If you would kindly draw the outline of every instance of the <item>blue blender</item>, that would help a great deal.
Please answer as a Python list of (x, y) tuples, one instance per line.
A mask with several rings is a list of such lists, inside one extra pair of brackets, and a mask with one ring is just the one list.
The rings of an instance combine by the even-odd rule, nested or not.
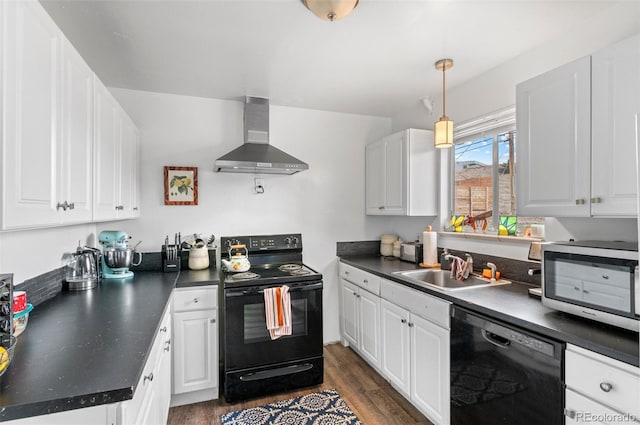
[[(102, 245), (103, 253), (101, 260), (102, 273), (102, 277), (106, 279), (120, 279), (133, 277), (134, 273), (128, 269), (131, 265), (136, 266), (140, 264), (142, 260), (142, 254), (129, 247), (129, 241), (131, 237), (125, 232), (120, 231), (102, 231), (98, 236), (98, 242)], [(135, 254), (139, 255), (138, 262), (134, 261)]]

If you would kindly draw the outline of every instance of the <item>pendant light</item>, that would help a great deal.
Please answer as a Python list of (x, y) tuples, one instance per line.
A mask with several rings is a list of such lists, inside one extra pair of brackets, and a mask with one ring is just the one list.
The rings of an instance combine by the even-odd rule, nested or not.
[(323, 20), (332, 21), (341, 19), (348, 15), (358, 4), (359, 0), (301, 0), (304, 6), (312, 12), (318, 17)]
[(442, 70), (443, 98), (443, 108), (442, 117), (435, 123), (434, 132), (434, 144), (436, 148), (448, 148), (453, 146), (453, 122), (446, 116), (445, 107), (446, 103), (445, 82), (445, 71), (453, 66), (453, 59), (441, 59), (436, 62), (435, 66), (437, 70)]

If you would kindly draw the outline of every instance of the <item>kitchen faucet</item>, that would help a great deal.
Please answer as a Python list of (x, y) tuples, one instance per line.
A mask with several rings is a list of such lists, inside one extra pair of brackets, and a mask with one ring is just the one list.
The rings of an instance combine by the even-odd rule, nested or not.
[(497, 268), (495, 264), (491, 262), (487, 262), (487, 267), (491, 269), (491, 281), (496, 281), (496, 268)]

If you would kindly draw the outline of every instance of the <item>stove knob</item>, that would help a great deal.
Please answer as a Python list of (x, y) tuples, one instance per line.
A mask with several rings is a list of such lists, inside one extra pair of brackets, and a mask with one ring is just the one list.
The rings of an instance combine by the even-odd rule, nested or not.
[(299, 243), (299, 238), (294, 236), (293, 238), (292, 236), (292, 240), (294, 245), (298, 245)]
[(285, 245), (290, 245), (292, 240), (291, 239), (290, 237), (285, 237), (283, 241)]

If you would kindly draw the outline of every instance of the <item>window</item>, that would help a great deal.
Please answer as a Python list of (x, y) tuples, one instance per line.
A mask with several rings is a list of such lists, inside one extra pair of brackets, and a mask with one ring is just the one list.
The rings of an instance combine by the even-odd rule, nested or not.
[[(515, 146), (516, 140), (514, 107), (471, 122), (463, 123), (457, 127), (454, 139), (452, 173), (452, 215), (477, 217), (490, 216), (486, 221), (486, 230), (492, 233), (496, 232), (500, 224), (500, 217), (517, 216), (516, 205), (515, 180), (516, 169), (515, 164)], [(544, 223), (544, 219), (539, 217), (517, 217), (516, 235), (523, 235), (530, 224)], [(476, 227), (482, 227), (483, 221), (476, 223)]]

